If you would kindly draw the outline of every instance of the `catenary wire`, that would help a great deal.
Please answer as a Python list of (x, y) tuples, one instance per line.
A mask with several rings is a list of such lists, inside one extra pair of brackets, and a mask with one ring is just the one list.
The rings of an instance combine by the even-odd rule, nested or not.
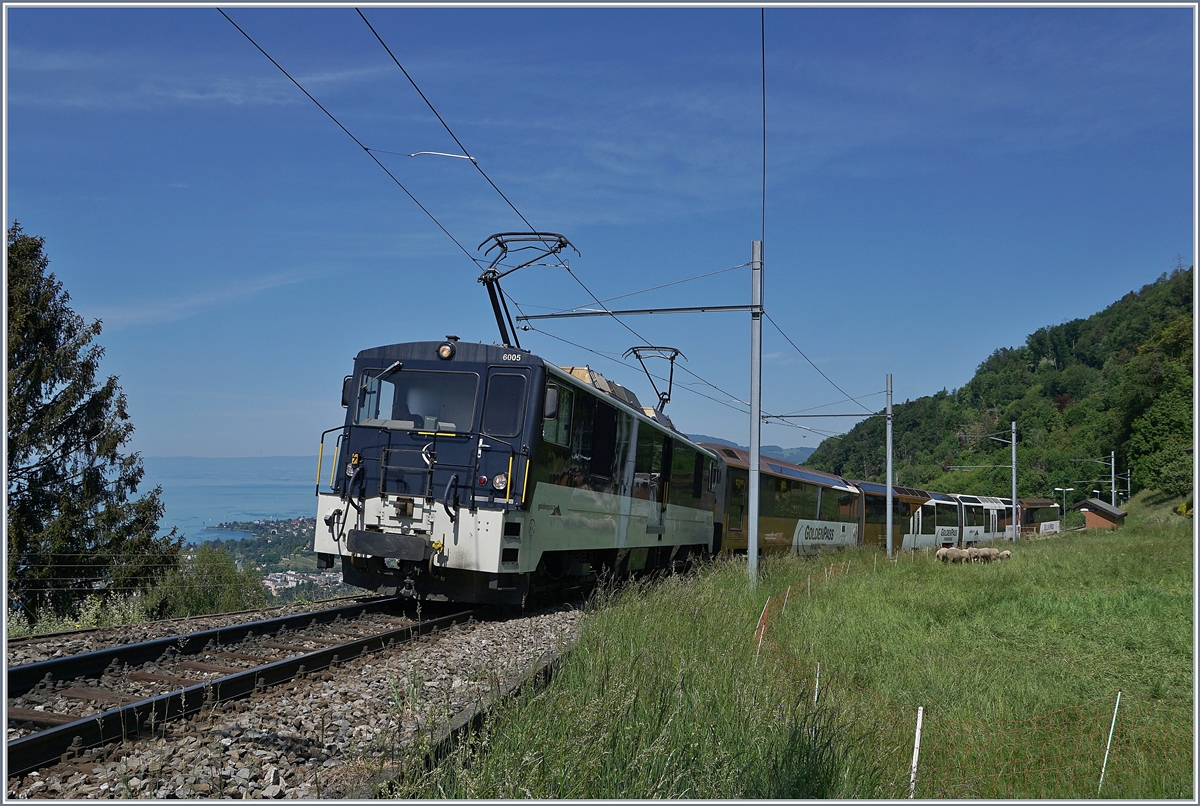
[[(529, 326), (530, 330), (587, 352), (633, 370), (637, 370), (641, 367), (630, 364), (608, 354), (592, 349), (546, 331)], [(681, 385), (681, 389), (736, 411), (742, 415), (749, 412), (729, 402), (717, 399), (696, 390), (687, 385)], [(837, 438), (836, 434), (830, 433), (788, 422), (780, 422), (775, 424), (815, 433), (823, 436)], [(732, 396), (728, 396), (743, 406), (749, 405)], [(663, 381), (668, 379), (658, 375), (653, 375), (657, 379)], [(718, 387), (711, 387), (727, 395)], [(699, 380), (711, 386), (708, 381)], [(763, 415), (767, 417), (772, 415)]]
[(462, 151), (471, 161), (482, 176), (526, 225), (530, 231), (535, 231), (534, 227), (506, 195), (500, 189), (487, 174), (470, 153), (451, 129), (411, 76), (398, 60), (390, 48), (371, 24), (360, 9), (356, 7), (356, 11), (394, 62)]
[(476, 266), (479, 262), (399, 180), (369, 149), (317, 100), (248, 34), (221, 9), (216, 9), (257, 49), (320, 109), (370, 157), (392, 180), (468, 258)]
[(766, 70), (765, 47), (765, 8), (760, 8), (761, 53), (762, 59), (762, 150), (763, 156), (762, 179), (762, 211), (760, 240), (765, 241), (766, 188), (767, 177), (766, 104)]
[[(693, 281), (744, 268), (751, 264), (747, 262), (739, 265), (713, 271), (687, 278), (666, 283), (641, 290), (606, 298), (601, 302), (609, 302)], [(553, 310), (558, 313), (576, 310), (582, 305)]]
[[(790, 412), (785, 416), (791, 416), (834, 406), (849, 402), (854, 402), (871, 397), (886, 394), (886, 389), (872, 393), (868, 393), (854, 398), (846, 398), (828, 403), (804, 408)], [(857, 415), (847, 415), (851, 417)]]
[(827, 381), (836, 389), (849, 399), (855, 402), (868, 413), (872, 413), (855, 398), (845, 391), (835, 383), (814, 363), (808, 357), (768, 314), (764, 311), (763, 315), (801, 356)]

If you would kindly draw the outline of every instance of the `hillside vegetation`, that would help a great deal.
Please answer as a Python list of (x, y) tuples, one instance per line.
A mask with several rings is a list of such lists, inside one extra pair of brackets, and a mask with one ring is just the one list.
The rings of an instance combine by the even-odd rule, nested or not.
[[(1154, 489), (1171, 496), (1187, 496), (1192, 489), (1192, 460), (1185, 448), (1192, 445), (1193, 268), (1168, 273), (1091, 317), (1039, 329), (1019, 348), (1001, 348), (988, 357), (965, 386), (894, 406), (895, 483), (938, 491), (1006, 495), (1011, 492), (1010, 448), (994, 440), (961, 440), (957, 434), (1008, 434), (1011, 420), (1018, 423), (1018, 496), (1051, 496), (1054, 487), (1076, 487), (1075, 501), (1090, 494), (1091, 489), (1109, 490), (1107, 466), (1073, 461), (1115, 456), (1119, 476), (1132, 468), (1132, 489)], [(805, 464), (848, 477), (885, 480), (885, 421), (872, 417), (840, 438), (825, 440)], [(1005, 465), (997, 469), (947, 471), (947, 465)]]

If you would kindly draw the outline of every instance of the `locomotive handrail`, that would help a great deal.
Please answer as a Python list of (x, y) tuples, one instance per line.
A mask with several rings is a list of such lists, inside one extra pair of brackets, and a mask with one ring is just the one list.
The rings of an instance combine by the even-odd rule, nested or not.
[(450, 493), (452, 488), (454, 489), (455, 497), (454, 507), (456, 511), (459, 507), (457, 481), (458, 483), (458, 474), (456, 473), (451, 476), (447, 483), (442, 503), (447, 515), (453, 524), (456, 520), (456, 515), (451, 510), (449, 504)]

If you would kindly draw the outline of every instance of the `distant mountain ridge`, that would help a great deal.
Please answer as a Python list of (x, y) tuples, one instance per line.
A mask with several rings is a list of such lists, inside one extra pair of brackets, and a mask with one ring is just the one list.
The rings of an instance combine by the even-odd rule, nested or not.
[[(781, 459), (796, 464), (803, 464), (816, 449), (812, 447), (784, 448), (777, 445), (762, 445), (760, 449), (763, 455)], [(696, 442), (705, 442), (726, 445), (748, 451), (750, 448), (725, 439), (699, 434), (687, 434), (686, 436)]]

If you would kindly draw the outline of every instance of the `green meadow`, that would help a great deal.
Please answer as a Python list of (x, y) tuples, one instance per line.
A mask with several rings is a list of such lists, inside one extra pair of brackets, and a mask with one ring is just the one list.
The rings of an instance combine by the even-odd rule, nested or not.
[[(765, 557), (756, 591), (749, 590), (744, 559), (709, 563), (690, 575), (631, 585), (595, 596), (578, 642), (548, 686), (500, 704), (484, 727), (432, 771), (413, 761), (385, 794), (409, 798), (881, 798), (914, 796), (928, 798), (1192, 798), (1193, 541), (1191, 522), (1162, 507), (1136, 509), (1125, 528), (1115, 532), (1086, 532), (1018, 542), (1009, 561), (947, 567), (923, 551), (889, 560), (865, 549), (809, 557)], [(918, 707), (922, 709), (921, 750), (914, 779), (912, 765)]]

